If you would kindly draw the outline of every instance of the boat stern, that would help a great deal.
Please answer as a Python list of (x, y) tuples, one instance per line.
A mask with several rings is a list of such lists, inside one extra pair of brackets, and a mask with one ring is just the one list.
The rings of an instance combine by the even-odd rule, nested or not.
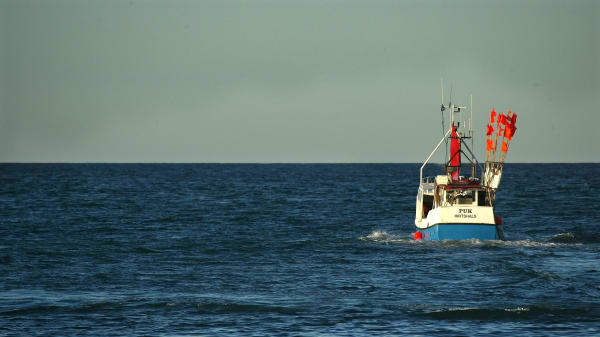
[(502, 233), (496, 225), (492, 224), (474, 224), (471, 223), (467, 224), (437, 224), (427, 228), (418, 230), (415, 238), (419, 237), (424, 240), (469, 240), (473, 239), (482, 240), (498, 240), (502, 239)]

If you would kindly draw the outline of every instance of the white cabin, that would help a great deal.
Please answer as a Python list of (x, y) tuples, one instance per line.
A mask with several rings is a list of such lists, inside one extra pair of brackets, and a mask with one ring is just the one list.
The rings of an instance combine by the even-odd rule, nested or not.
[(495, 224), (494, 211), (489, 199), (486, 195), (486, 189), (479, 184), (479, 179), (475, 178), (466, 178), (462, 177), (457, 181), (452, 181), (448, 175), (438, 175), (438, 176), (424, 178), (419, 187), (416, 204), (415, 224), (417, 228), (424, 229), (440, 223), (448, 224), (455, 223), (467, 224), (471, 223), (476, 224)]

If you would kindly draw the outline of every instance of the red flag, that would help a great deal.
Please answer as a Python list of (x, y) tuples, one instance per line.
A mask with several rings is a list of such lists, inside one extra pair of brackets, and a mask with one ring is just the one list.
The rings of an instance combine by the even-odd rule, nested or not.
[(490, 115), (490, 124), (493, 124), (496, 116), (496, 113), (494, 109), (492, 108)]
[(486, 135), (489, 136), (494, 132), (494, 128), (489, 124), (487, 126), (487, 131)]
[(507, 119), (505, 115), (504, 114), (500, 114), (498, 117), (498, 125), (502, 124), (507, 125)]
[(507, 120), (507, 129), (504, 136), (508, 138), (508, 140), (512, 140), (512, 138), (515, 134), (517, 128), (516, 127), (517, 114), (516, 113), (512, 113), (509, 108), (509, 111), (510, 114)]
[(499, 124), (498, 129), (498, 134), (496, 135), (501, 136), (502, 136), (502, 135), (504, 131), (505, 130), (501, 128)]
[(503, 152), (507, 152), (508, 148), (508, 146), (506, 142), (504, 141), (503, 140), (502, 145), (501, 151)]

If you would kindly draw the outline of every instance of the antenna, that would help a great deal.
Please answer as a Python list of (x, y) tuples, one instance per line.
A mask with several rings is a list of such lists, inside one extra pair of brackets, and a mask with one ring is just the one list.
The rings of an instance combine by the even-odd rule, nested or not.
[(472, 93), (470, 96), (470, 111), (471, 115), (470, 122), (470, 134), (472, 142), (472, 148), (474, 148), (473, 131), (473, 104)]
[[(448, 139), (446, 136), (444, 110), (445, 112), (446, 108), (448, 107), (444, 106), (443, 81), (443, 79), (444, 78), (440, 77), (441, 99), (441, 105), (440, 110), (441, 108), (442, 139), (443, 137), (445, 144), (446, 155), (445, 156), (442, 160), (442, 162), (446, 162), (445, 161), (448, 156)], [(452, 109), (450, 104), (447, 106)], [(451, 111), (451, 117), (452, 115), (452, 110)]]
[[(466, 117), (469, 117), (465, 115), (465, 134), (469, 134), (467, 135), (471, 136), (469, 130), (470, 132), (471, 125), (471, 121), (469, 118), (469, 125), (466, 124)], [(471, 110), (471, 106), (469, 104), (468, 106), (469, 99), (468, 101), (468, 95), (466, 95), (465, 98), (465, 106), (467, 106), (468, 105), (467, 109), (467, 110)]]
[(444, 106), (444, 102), (443, 85), (443, 78), (440, 78), (441, 95), (441, 110), (442, 112), (447, 108)]
[(444, 102), (443, 87), (443, 78), (440, 78), (441, 95), (441, 106), (443, 107)]
[[(472, 145), (471, 148), (474, 149), (474, 143), (473, 124), (473, 104), (472, 93), (470, 96), (470, 111), (471, 115), (470, 122), (470, 133), (471, 141)], [(472, 169), (471, 176), (474, 177), (475, 177), (476, 168), (474, 163), (472, 163)]]
[(450, 109), (450, 119), (451, 129), (454, 125), (454, 115), (455, 111), (454, 107), (452, 103), (452, 97), (453, 85), (451, 82), (450, 95), (449, 107)]

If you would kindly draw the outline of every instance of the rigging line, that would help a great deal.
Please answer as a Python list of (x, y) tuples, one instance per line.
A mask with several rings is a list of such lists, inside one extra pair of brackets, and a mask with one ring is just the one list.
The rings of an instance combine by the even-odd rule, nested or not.
[[(445, 166), (446, 164), (446, 158), (448, 158), (448, 139), (449, 138), (445, 137), (445, 133), (443, 133), (443, 135), (445, 143), (445, 155), (442, 159), (442, 163), (443, 162)], [(445, 131), (444, 122), (444, 117), (442, 114), (442, 123)]]
[(445, 155), (446, 156), (441, 159), (440, 164), (445, 163), (445, 159), (447, 156), (447, 140), (445, 136), (445, 132), (446, 132), (445, 128), (444, 117), (444, 112), (446, 109), (445, 105), (444, 107), (443, 82), (443, 78), (440, 78), (441, 96), (442, 101), (441, 102), (441, 117), (442, 135), (442, 139), (444, 139), (446, 150), (445, 149), (446, 153)]
[[(453, 93), (453, 84), (451, 81), (450, 96), (450, 100), (448, 105), (450, 109), (450, 119), (451, 123), (450, 128), (452, 128), (453, 127), (452, 122), (452, 115), (454, 112), (452, 107)], [(447, 160), (445, 159), (449, 157), (448, 150), (448, 138), (446, 138), (445, 143), (446, 153), (444, 158), (444, 162)], [(448, 162), (449, 164), (449, 159)]]
[[(444, 138), (445, 132), (444, 114), (444, 113), (443, 109), (441, 112), (441, 119), (442, 133), (441, 131), (442, 138)], [(447, 142), (447, 140), (444, 141)]]

